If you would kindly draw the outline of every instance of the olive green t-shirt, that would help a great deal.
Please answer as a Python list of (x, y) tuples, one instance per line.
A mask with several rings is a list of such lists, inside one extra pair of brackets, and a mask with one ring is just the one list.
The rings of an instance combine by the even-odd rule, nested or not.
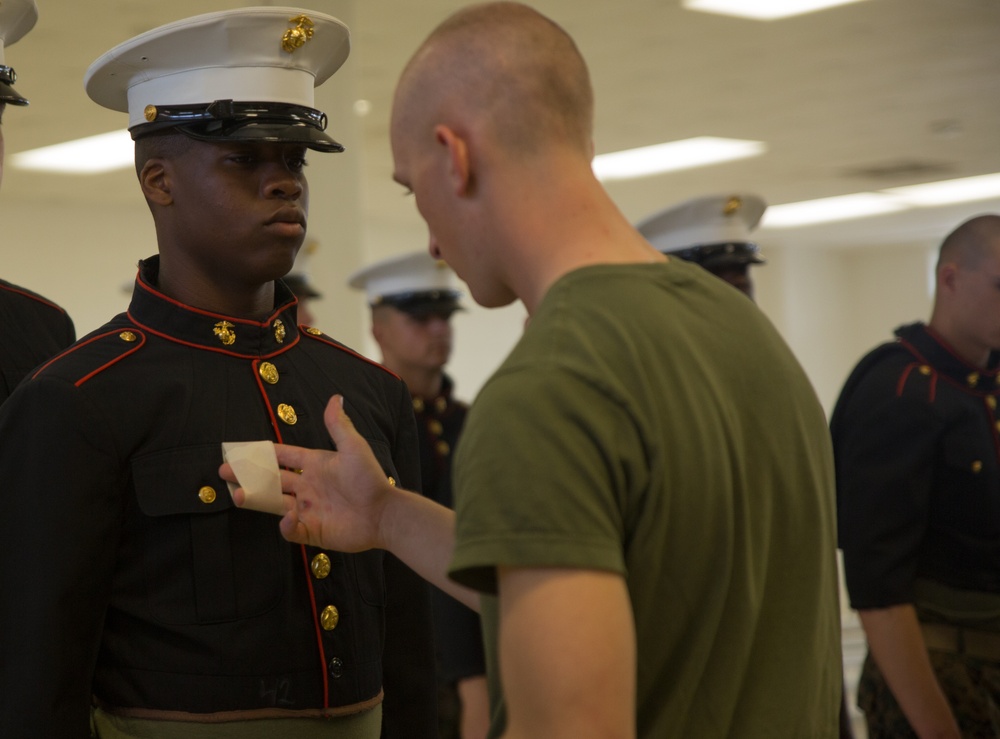
[[(635, 619), (638, 660), (636, 721), (640, 739), (735, 737), (836, 737), (842, 684), (832, 457), (824, 413), (801, 367), (768, 320), (746, 296), (696, 266), (675, 260), (663, 264), (591, 266), (564, 275), (547, 293), (517, 346), (481, 391), (469, 415), (455, 463), (457, 534), (451, 576), (486, 593), (495, 592), (495, 567), (570, 567), (616, 572), (626, 578)], [(496, 664), (496, 603), (484, 597), (484, 627), (496, 717), (492, 735), (500, 734), (504, 721)]]

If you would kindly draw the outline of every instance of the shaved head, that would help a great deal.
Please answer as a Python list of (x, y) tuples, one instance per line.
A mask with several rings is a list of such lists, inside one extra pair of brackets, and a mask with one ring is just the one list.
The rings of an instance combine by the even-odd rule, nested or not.
[(468, 121), (482, 130), (510, 155), (531, 154), (556, 143), (578, 147), (589, 159), (592, 138), (593, 96), (587, 67), (573, 40), (561, 27), (531, 8), (510, 1), (470, 6), (454, 14), (434, 30), (408, 64), (398, 85), (393, 114), (394, 125), (405, 126), (413, 135), (438, 122)]
[(945, 238), (940, 248), (938, 263), (938, 268), (947, 263), (954, 263), (965, 269), (975, 269), (990, 252), (991, 244), (1000, 243), (1000, 215), (988, 214), (971, 218), (960, 225)]

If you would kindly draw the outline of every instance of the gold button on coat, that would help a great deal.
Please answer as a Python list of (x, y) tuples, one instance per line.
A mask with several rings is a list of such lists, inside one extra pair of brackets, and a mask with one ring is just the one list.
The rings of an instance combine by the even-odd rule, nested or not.
[(995, 410), (997, 406), (997, 401), (995, 396), (987, 396), (986, 401), (987, 405), (991, 410)]
[(201, 501), (206, 504), (212, 504), (216, 499), (216, 491), (210, 486), (204, 486), (198, 490), (198, 496)]
[(435, 408), (438, 413), (443, 413), (447, 408), (447, 401), (445, 397), (439, 397), (435, 399)]
[(319, 553), (311, 560), (311, 570), (314, 576), (318, 579), (324, 579), (331, 573), (331, 562), (328, 556), (324, 553)]
[(437, 420), (433, 420), (428, 423), (428, 428), (431, 433), (435, 435), (440, 435), (443, 431), (443, 427), (441, 423)]
[(415, 396), (412, 400), (413, 408), (416, 413), (422, 413), (425, 407), (423, 399)]
[(450, 446), (446, 441), (440, 440), (435, 445), (437, 453), (442, 456), (447, 456), (450, 452)]
[(259, 373), (264, 381), (270, 384), (276, 384), (279, 379), (279, 374), (277, 369), (274, 364), (264, 361), (259, 367)]
[(978, 383), (980, 375), (976, 372), (971, 372), (967, 377), (967, 384), (971, 387), (975, 387)]
[(932, 371), (929, 365), (919, 365), (918, 371), (922, 374), (926, 376), (931, 375)]
[(322, 334), (322, 330), (313, 327), (309, 327), (305, 329), (306, 332), (312, 335), (320, 335)]
[(323, 610), (320, 615), (321, 624), (323, 629), (327, 631), (331, 631), (336, 628), (336, 627), (339, 622), (339, 613), (336, 607), (328, 604)]
[(137, 336), (133, 332), (129, 331), (125, 331), (119, 334), (119, 338), (124, 341), (129, 343), (137, 341)]
[(972, 472), (978, 474), (982, 469), (983, 464), (980, 460), (976, 460), (972, 463), (971, 468)]
[(396, 482), (394, 478), (395, 477), (390, 476), (389, 475), (387, 479), (390, 486), (394, 487), (396, 486)]
[(292, 406), (285, 404), (278, 404), (277, 412), (282, 421), (288, 425), (294, 425), (297, 421), (297, 415), (294, 408)]

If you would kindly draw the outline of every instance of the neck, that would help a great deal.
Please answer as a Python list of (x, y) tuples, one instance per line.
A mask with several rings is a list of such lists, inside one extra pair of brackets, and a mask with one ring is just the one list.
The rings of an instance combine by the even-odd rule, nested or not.
[(991, 348), (969, 337), (964, 333), (944, 320), (939, 315), (931, 319), (928, 327), (950, 347), (953, 352), (970, 365), (983, 369), (988, 366)]
[(427, 399), (436, 397), (441, 391), (443, 380), (443, 373), (442, 369), (406, 368), (395, 368), (383, 360), (383, 365), (398, 375), (406, 384), (411, 396)]
[(269, 282), (251, 289), (247, 289), (228, 284), (224, 285), (207, 280), (199, 273), (175, 269), (161, 258), (157, 288), (163, 293), (185, 305), (219, 314), (255, 320), (264, 320), (274, 311), (274, 282)]
[[(561, 277), (582, 267), (600, 264), (625, 264), (664, 261), (665, 257), (651, 246), (630, 224), (592, 173), (589, 163), (571, 157), (537, 169), (537, 179), (522, 177), (523, 173), (514, 171), (518, 181), (506, 183), (507, 191), (520, 194), (512, 208), (509, 200), (497, 199), (503, 210), (494, 214), (493, 223), (504, 239), (507, 276), (512, 289), (531, 315), (552, 285)], [(521, 214), (516, 219), (509, 217), (512, 211)], [(523, 188), (526, 179), (532, 183), (530, 188)], [(575, 177), (565, 175), (575, 167)]]

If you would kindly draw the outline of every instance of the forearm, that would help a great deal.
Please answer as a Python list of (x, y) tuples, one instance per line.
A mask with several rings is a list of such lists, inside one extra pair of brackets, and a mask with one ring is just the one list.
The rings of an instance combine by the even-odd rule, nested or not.
[(454, 545), (455, 515), (453, 511), (417, 494), (403, 490), (396, 490), (386, 503), (383, 513), (380, 530), (384, 548), (394, 554), (424, 579), (475, 611), (479, 611), (479, 596), (475, 591), (461, 586), (448, 578), (447, 571)]
[(859, 616), (867, 637), (871, 652), (890, 689), (915, 732), (920, 738), (943, 737), (959, 737), (960, 733), (950, 706), (936, 679), (913, 606), (904, 604), (886, 608), (859, 611)]
[(457, 690), (461, 707), (460, 730), (462, 739), (485, 739), (488, 732), (490, 721), (490, 713), (486, 676), (478, 675), (460, 679), (457, 683)]

